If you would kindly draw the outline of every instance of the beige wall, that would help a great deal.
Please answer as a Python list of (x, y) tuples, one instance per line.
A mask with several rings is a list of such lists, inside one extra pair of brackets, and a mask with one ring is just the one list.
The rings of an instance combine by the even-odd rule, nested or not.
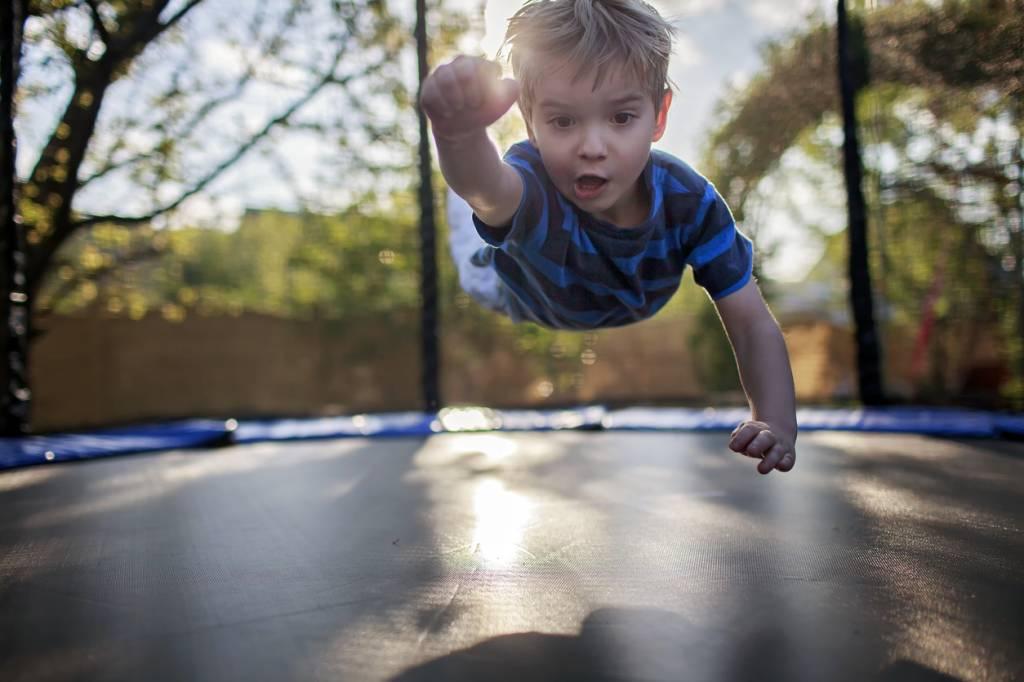
[[(184, 416), (302, 415), (392, 409), (412, 409), (418, 402), (418, 347), (412, 334), (389, 333), (374, 339), (365, 323), (340, 328), (324, 323), (292, 321), (253, 315), (219, 318), (191, 317), (178, 324), (153, 315), (137, 322), (124, 319), (59, 318), (49, 321), (45, 334), (35, 345), (30, 359), (34, 392), (33, 423), (35, 430)], [(354, 366), (348, 359), (356, 352), (376, 361)], [(402, 329), (398, 322), (387, 329)]]
[[(33, 429), (39, 431), (183, 417), (302, 416), (417, 409), (421, 406), (418, 317), (392, 315), (348, 322), (298, 321), (248, 314), (237, 317), (191, 317), (172, 323), (155, 314), (138, 321), (117, 318), (59, 317), (46, 322), (45, 333), (32, 348)], [(517, 353), (511, 339), (497, 334), (485, 341), (447, 328), (440, 344), (443, 352), (442, 393), (447, 403), (511, 406), (598, 402), (611, 404), (733, 402), (743, 400), (740, 392), (710, 396), (700, 388), (689, 347), (692, 323), (686, 318), (663, 317), (599, 334), (593, 347), (597, 361), (585, 366), (580, 357), (540, 358)], [(788, 324), (784, 330), (792, 359), (798, 397), (803, 402), (826, 402), (855, 396), (854, 351), (849, 333), (823, 321)], [(898, 379), (906, 361), (906, 349), (890, 349), (887, 379)], [(555, 392), (545, 398), (543, 382), (555, 383)]]

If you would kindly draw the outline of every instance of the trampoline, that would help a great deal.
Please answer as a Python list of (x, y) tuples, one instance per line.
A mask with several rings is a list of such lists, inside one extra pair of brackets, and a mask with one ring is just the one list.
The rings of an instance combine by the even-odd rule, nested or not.
[[(792, 472), (758, 476), (753, 462), (727, 450), (727, 434), (749, 410), (608, 410), (599, 406), (551, 412), (445, 408), (439, 392), (439, 304), (431, 162), (425, 117), (419, 115), (422, 412), (279, 421), (194, 420), (63, 435), (29, 436), (28, 339), (32, 326), (25, 229), (15, 201), (14, 75), (20, 59), (23, 2), (0, 5), (0, 166), (0, 260), (4, 262), (5, 377), (0, 448), (0, 660), (1, 682), (77, 680), (588, 681), (1011, 680), (1024, 678), (1024, 438), (1024, 416), (955, 410), (801, 410), (797, 466)], [(838, 0), (837, 27), (851, 243), (856, 243), (851, 290), (859, 356), (859, 396), (867, 406), (883, 404), (868, 272), (864, 199), (853, 103), (859, 87), (848, 59), (845, 2)], [(415, 34), (421, 80), (427, 69), (426, 3), (418, 2)], [(174, 415), (281, 414), (272, 410), (195, 409)], [(100, 37), (107, 33), (99, 10), (88, 2)], [(382, 266), (396, 260), (390, 246), (376, 253)], [(73, 203), (51, 194), (52, 210)], [(100, 101), (85, 91), (76, 107)]]
[(471, 433), (245, 442), (226, 448), (175, 450), (81, 462), (61, 462), (0, 472), (0, 672), (4, 680), (136, 679), (165, 680), (996, 680), (1024, 676), (1024, 542), (1019, 481), (1024, 477), (1024, 443), (891, 433), (807, 432), (801, 437), (798, 466), (791, 474), (757, 475), (752, 462), (729, 452), (719, 431), (568, 431)]

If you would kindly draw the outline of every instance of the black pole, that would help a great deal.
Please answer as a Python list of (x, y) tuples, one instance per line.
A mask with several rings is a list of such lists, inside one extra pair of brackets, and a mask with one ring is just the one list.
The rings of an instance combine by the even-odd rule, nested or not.
[[(1018, 190), (1018, 223), (1015, 238), (1011, 230), (1011, 242), (1014, 246), (1015, 265), (1014, 269), (1018, 300), (1017, 313), (1017, 331), (1019, 339), (1024, 339), (1024, 191)], [(1013, 404), (1016, 409), (1024, 409), (1024, 348), (1018, 347), (1018, 354), (1016, 366), (1018, 390), (1013, 398)], [(1018, 188), (1024, 188), (1024, 139), (1018, 136), (1014, 157), (1018, 170)], [(1017, 125), (1024, 124), (1024, 101), (1018, 98), (1016, 102), (1015, 113)]]
[(0, 410), (0, 436), (17, 436), (27, 433), (31, 395), (28, 384), (28, 297), (26, 291), (25, 267), (26, 257), (23, 229), (17, 211), (15, 184), (16, 162), (16, 139), (13, 122), (15, 86), (19, 69), (21, 45), (21, 31), (25, 18), (26, 3), (21, 0), (0, 1), (0, 231), (0, 265), (3, 275), (0, 319), (6, 320), (3, 343), (6, 377)]
[(849, 28), (845, 0), (838, 0), (838, 72), (841, 95), (844, 127), (844, 167), (848, 200), (849, 273), (851, 305), (854, 318), (859, 392), (862, 403), (869, 406), (882, 404), (884, 400), (879, 354), (879, 342), (874, 317), (868, 250), (866, 209), (862, 189), (862, 172), (855, 104), (857, 91), (865, 81), (866, 71), (864, 56), (863, 33), (859, 33), (861, 58), (856, 79), (850, 54)]
[[(417, 112), (419, 123), (419, 169), (420, 177), (419, 198), (421, 209), (420, 229), (421, 241), (421, 344), (422, 386), (425, 409), (429, 412), (436, 412), (441, 406), (439, 386), (438, 312), (435, 213), (432, 180), (432, 167), (427, 118), (419, 104), (419, 92), (417, 92)], [(427, 54), (426, 15), (426, 0), (417, 0), (416, 7), (417, 17), (415, 31), (419, 69), (419, 91), (428, 75), (429, 69)]]

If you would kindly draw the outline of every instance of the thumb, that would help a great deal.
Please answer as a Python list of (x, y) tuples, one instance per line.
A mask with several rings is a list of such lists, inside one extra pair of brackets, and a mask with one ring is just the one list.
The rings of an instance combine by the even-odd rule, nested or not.
[(489, 90), (484, 104), (485, 116), (491, 122), (495, 121), (505, 114), (517, 100), (519, 95), (519, 86), (517, 80), (507, 78), (499, 81), (495, 81)]
[(506, 110), (512, 106), (517, 100), (519, 96), (519, 84), (515, 79), (509, 78), (504, 78), (499, 83), (499, 92), (503, 97), (504, 101), (507, 102), (506, 106)]

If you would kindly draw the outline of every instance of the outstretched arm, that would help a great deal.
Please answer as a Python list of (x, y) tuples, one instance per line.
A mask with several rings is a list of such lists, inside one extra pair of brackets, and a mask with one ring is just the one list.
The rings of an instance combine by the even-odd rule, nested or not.
[(431, 122), (442, 172), (449, 186), (468, 203), (483, 222), (496, 227), (508, 224), (518, 207), (523, 189), (520, 174), (502, 161), (486, 129), (508, 111), (518, 97), (518, 85), (513, 79), (500, 80), (500, 68), (497, 64), (478, 58), (459, 56), (450, 63), (440, 67), (430, 74), (424, 83), (421, 95), (421, 105)]
[(766, 305), (756, 284), (751, 280), (746, 286), (714, 303), (732, 345), (744, 390), (752, 411), (752, 419), (744, 422), (733, 432), (729, 445), (734, 451), (759, 459), (758, 471), (764, 475), (775, 469), (788, 472), (795, 464), (795, 444), (797, 433), (794, 384), (788, 354), (780, 328)]

